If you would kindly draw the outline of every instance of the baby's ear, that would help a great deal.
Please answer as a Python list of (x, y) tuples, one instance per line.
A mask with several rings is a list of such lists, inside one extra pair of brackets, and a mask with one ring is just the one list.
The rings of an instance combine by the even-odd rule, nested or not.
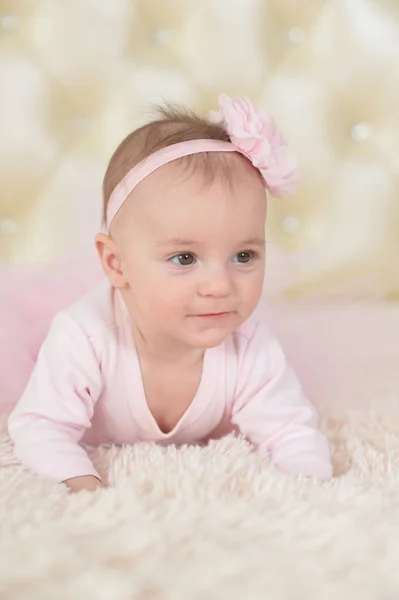
[(121, 259), (118, 247), (114, 240), (106, 234), (102, 233), (98, 233), (95, 237), (95, 245), (100, 258), (101, 264), (104, 272), (112, 286), (116, 288), (122, 288), (126, 286), (127, 282), (123, 272)]

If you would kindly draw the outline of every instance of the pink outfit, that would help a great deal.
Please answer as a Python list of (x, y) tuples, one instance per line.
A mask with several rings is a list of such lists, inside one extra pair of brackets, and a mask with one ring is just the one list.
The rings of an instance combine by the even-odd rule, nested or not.
[(39, 354), (36, 365), (23, 395), (8, 419), (9, 433), (14, 443), (16, 456), (28, 467), (40, 475), (59, 481), (77, 476), (90, 474), (99, 476), (80, 442), (91, 444), (128, 444), (143, 441), (162, 443), (194, 443), (217, 437), (230, 430), (237, 429), (262, 452), (269, 453), (275, 464), (284, 472), (328, 479), (332, 474), (328, 443), (318, 430), (315, 410), (306, 399), (277, 342), (268, 330), (263, 313), (259, 310), (221, 345), (205, 352), (202, 379), (191, 405), (173, 430), (166, 434), (160, 430), (146, 402), (138, 357), (135, 348), (129, 314), (119, 294), (106, 283), (98, 286), (70, 307), (57, 314)]

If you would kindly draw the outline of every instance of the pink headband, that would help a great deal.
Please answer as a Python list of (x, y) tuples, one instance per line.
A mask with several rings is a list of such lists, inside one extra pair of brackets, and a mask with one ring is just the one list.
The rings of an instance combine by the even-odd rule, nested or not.
[(146, 177), (159, 168), (181, 157), (203, 152), (239, 152), (251, 161), (254, 166), (259, 170), (264, 180), (265, 188), (273, 195), (281, 199), (287, 193), (294, 193), (297, 163), (295, 159), (286, 156), (287, 145), (282, 134), (278, 131), (273, 119), (264, 112), (256, 110), (249, 100), (245, 98), (239, 99), (230, 98), (226, 93), (219, 96), (219, 112), (211, 112), (211, 121), (216, 122), (222, 122), (230, 138), (230, 142), (208, 139), (199, 139), (182, 142), (163, 148), (147, 157), (129, 171), (112, 192), (108, 202), (106, 224), (108, 230), (113, 219), (127, 198), (137, 185)]

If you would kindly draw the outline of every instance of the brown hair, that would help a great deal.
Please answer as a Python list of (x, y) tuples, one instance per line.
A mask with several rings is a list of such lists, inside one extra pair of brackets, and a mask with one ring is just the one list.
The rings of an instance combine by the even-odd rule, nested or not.
[[(103, 220), (105, 221), (108, 201), (111, 194), (117, 185), (130, 170), (146, 157), (158, 150), (177, 143), (197, 139), (211, 139), (223, 141), (230, 141), (227, 131), (221, 123), (213, 123), (181, 107), (167, 106), (157, 108), (158, 118), (132, 132), (123, 140), (114, 153), (111, 158), (103, 180)], [(215, 165), (218, 160), (220, 166), (220, 153), (203, 153), (199, 155), (192, 155), (178, 160), (185, 160), (201, 167), (209, 179), (215, 176)]]

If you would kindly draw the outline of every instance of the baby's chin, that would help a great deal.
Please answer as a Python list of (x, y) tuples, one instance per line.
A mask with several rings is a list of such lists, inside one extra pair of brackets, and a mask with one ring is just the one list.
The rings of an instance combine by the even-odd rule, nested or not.
[(204, 350), (216, 347), (224, 343), (231, 333), (230, 329), (227, 331), (213, 330), (208, 330), (205, 332), (203, 332), (189, 336), (186, 341), (188, 345), (194, 348), (199, 348)]

